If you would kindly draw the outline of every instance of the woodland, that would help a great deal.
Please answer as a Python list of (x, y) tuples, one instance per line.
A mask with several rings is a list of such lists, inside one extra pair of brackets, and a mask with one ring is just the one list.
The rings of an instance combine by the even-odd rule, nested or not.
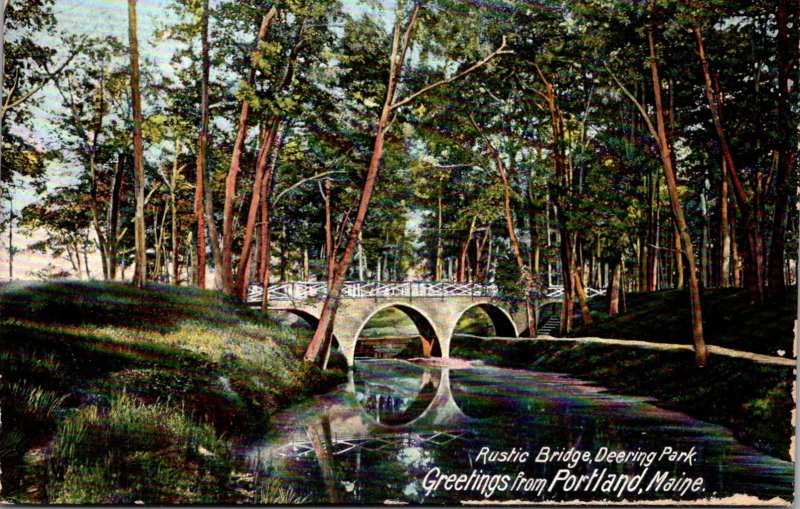
[[(742, 287), (753, 306), (763, 305), (797, 281), (798, 72), (800, 4), (792, 0), (439, 0), (386, 2), (375, 0), (164, 0), (153, 36), (165, 59), (161, 64), (140, 54), (141, 0), (127, 0), (127, 37), (97, 37), (60, 22), (54, 0), (6, 1), (2, 111), (1, 225), (11, 279), (15, 262), (31, 254), (15, 249), (14, 236), (38, 236), (29, 250), (68, 261), (69, 270), (50, 266), (37, 277), (124, 280), (141, 287), (153, 282), (215, 289), (243, 301), (249, 285), (291, 281), (327, 281), (329, 290), (322, 317), (304, 357), (313, 362), (326, 347), (345, 280), (494, 282), (527, 309), (530, 323), (535, 296), (550, 285), (564, 285), (560, 330), (591, 319), (585, 288), (608, 288), (607, 314), (619, 314), (621, 294), (685, 288), (697, 366), (706, 365), (702, 296), (705, 287)], [(13, 208), (16, 191), (32, 188), (35, 199), (20, 209)], [(46, 128), (52, 143), (38, 143), (31, 134)], [(90, 271), (90, 254), (100, 255), (102, 273)]]

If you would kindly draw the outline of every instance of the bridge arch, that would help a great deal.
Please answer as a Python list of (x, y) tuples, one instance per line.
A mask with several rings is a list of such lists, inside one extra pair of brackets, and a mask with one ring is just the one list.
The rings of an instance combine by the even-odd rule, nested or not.
[(515, 323), (512, 317), (506, 310), (499, 306), (490, 302), (479, 302), (470, 305), (462, 310), (457, 316), (453, 325), (454, 330), (458, 323), (464, 316), (469, 311), (476, 308), (482, 310), (489, 318), (494, 328), (496, 337), (519, 337), (519, 332)]
[(364, 329), (371, 319), (381, 312), (392, 308), (397, 309), (404, 313), (415, 325), (419, 333), (422, 345), (422, 351), (425, 356), (442, 356), (441, 335), (436, 326), (434, 321), (420, 308), (408, 303), (398, 302), (391, 302), (378, 306), (369, 313), (360, 323), (353, 338), (353, 349), (354, 351)]

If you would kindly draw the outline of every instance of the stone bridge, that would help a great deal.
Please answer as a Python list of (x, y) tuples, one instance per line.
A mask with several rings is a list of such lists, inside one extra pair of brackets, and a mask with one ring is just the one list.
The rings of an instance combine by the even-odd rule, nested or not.
[[(416, 325), (422, 344), (423, 355), (449, 357), (452, 336), (459, 321), (468, 310), (478, 308), (485, 312), (493, 324), (496, 336), (515, 338), (527, 333), (527, 327), (524, 303), (501, 297), (496, 286), (490, 283), (419, 282), (388, 283), (368, 282), (345, 282), (333, 330), (334, 340), (350, 366), (354, 361), (357, 341), (369, 320), (382, 311), (391, 308), (399, 309)], [(269, 309), (289, 312), (302, 318), (314, 328), (317, 324), (327, 292), (326, 282), (292, 282), (270, 285), (268, 297)], [(534, 299), (537, 309), (542, 305), (560, 301), (564, 287), (552, 287)], [(247, 304), (260, 307), (264, 291), (260, 285), (250, 285)], [(586, 295), (590, 298), (605, 292), (589, 288)]]

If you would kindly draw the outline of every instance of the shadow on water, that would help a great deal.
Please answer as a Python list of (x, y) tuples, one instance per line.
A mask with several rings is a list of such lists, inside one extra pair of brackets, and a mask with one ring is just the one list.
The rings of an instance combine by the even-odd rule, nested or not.
[[(529, 501), (682, 499), (687, 500), (745, 493), (765, 499), (775, 497), (792, 499), (793, 464), (760, 454), (736, 441), (728, 430), (653, 406), (641, 399), (606, 394), (597, 388), (562, 375), (481, 366), (460, 370), (423, 367), (401, 360), (374, 360), (357, 362), (347, 383), (337, 390), (275, 416), (274, 429), (259, 446), (243, 452), (255, 467), (265, 471), (314, 503), (381, 503), (387, 501), (452, 504), (467, 500), (524, 500)], [(647, 484), (656, 474), (678, 479), (702, 477), (703, 491), (678, 493), (663, 488), (634, 493), (610, 494), (599, 491), (568, 491), (560, 484), (540, 492), (510, 488), (516, 478), (553, 480), (559, 470), (567, 468), (575, 475), (644, 475)], [(651, 463), (594, 461), (573, 463), (534, 461), (545, 447), (551, 451), (586, 450), (593, 458), (603, 451), (657, 452)], [(431, 489), (430, 481), (440, 474), (472, 475), (474, 479), (509, 476), (509, 487), (505, 490), (476, 482), (464, 490)], [(528, 452), (527, 462), (488, 462), (485, 450)], [(691, 464), (660, 456), (667, 447), (677, 451), (696, 451)]]

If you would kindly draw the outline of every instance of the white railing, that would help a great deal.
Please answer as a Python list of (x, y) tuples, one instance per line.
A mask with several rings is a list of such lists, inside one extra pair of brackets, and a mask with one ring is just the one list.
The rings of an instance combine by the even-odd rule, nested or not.
[[(554, 285), (547, 288), (545, 294), (544, 294), (547, 299), (557, 300), (558, 299), (562, 299), (564, 295), (564, 285)], [(588, 287), (585, 288), (585, 292), (587, 300), (591, 299), (598, 296), (606, 296), (606, 288), (599, 289)]]
[[(343, 298), (390, 298), (395, 297), (418, 298), (445, 297), (495, 297), (499, 295), (498, 287), (493, 283), (465, 283), (417, 281), (409, 282), (352, 282), (345, 282), (342, 292)], [(269, 301), (291, 301), (322, 300), (327, 294), (327, 284), (323, 282), (288, 282), (269, 285)], [(264, 293), (263, 286), (254, 284), (249, 287), (247, 301), (251, 303), (261, 302)], [(540, 295), (547, 299), (563, 299), (564, 286), (550, 286)], [(604, 289), (586, 288), (587, 299), (606, 294)]]

